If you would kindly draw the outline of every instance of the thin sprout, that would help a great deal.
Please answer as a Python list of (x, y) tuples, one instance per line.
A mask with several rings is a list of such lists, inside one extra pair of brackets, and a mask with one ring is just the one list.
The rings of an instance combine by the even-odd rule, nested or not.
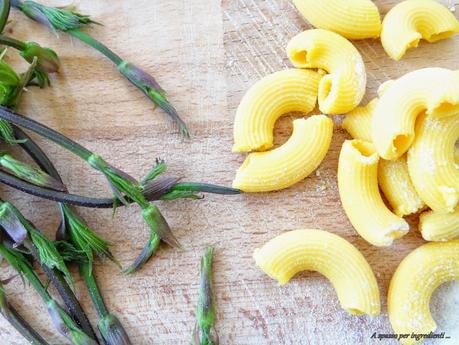
[(10, 1), (11, 0), (0, 0), (0, 33), (3, 32), (4, 29), (6, 25), (7, 24), (11, 6)]
[(31, 344), (36, 345), (49, 345), (40, 335), (37, 331), (34, 330), (30, 324), (26, 322), (23, 318), (18, 312), (9, 302), (6, 298), (6, 294), (3, 285), (4, 282), (0, 281), (0, 312), (7, 321)]
[(24, 276), (38, 293), (46, 305), (55, 327), (59, 332), (70, 340), (76, 345), (97, 345), (97, 342), (84, 333), (75, 323), (72, 319), (57, 303), (50, 295), (34, 271), (31, 265), (24, 256), (24, 255), (19, 252), (9, 249), (2, 244), (0, 244), (0, 253), (16, 271)]
[(98, 327), (104, 340), (107, 345), (131, 345), (131, 342), (127, 333), (121, 323), (115, 315), (109, 312), (101, 294), (92, 268), (92, 264), (88, 263), (79, 264), (79, 269), (80, 275), (83, 279), (88, 289), (90, 295), (99, 317)]
[(206, 250), (200, 262), (200, 282), (198, 302), (196, 312), (196, 324), (192, 338), (192, 345), (219, 345), (218, 337), (214, 327), (216, 318), (215, 315), (216, 314), (213, 296), (212, 282), (213, 278), (213, 248), (209, 247)]
[(11, 5), (20, 10), (30, 18), (47, 26), (55, 32), (60, 31), (66, 32), (95, 49), (109, 59), (116, 65), (119, 72), (134, 85), (144, 93), (155, 105), (163, 109), (179, 127), (181, 134), (185, 137), (189, 137), (190, 135), (185, 123), (179, 116), (176, 110), (168, 100), (165, 92), (158, 83), (155, 78), (143, 70), (133, 64), (126, 61), (102, 43), (95, 39), (87, 33), (81, 31), (80, 29), (93, 23), (100, 24), (90, 19), (89, 15), (84, 15), (70, 10), (43, 5), (33, 1), (24, 1), (14, 0)]

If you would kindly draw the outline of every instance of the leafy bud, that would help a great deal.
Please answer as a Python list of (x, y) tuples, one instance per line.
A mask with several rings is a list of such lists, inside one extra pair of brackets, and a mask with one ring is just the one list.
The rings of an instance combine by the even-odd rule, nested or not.
[(125, 205), (129, 204), (124, 196), (124, 194), (139, 204), (146, 203), (142, 194), (141, 189), (138, 183), (134, 178), (122, 171), (112, 166), (106, 162), (99, 156), (95, 154), (93, 154), (86, 160), (90, 166), (104, 174), (108, 181), (115, 197)]
[(119, 264), (112, 254), (109, 248), (110, 243), (99, 237), (86, 223), (86, 222), (67, 205), (63, 204), (62, 207), (68, 231), (71, 239), (75, 246), (85, 254), (90, 265), (88, 266), (92, 267), (93, 257), (93, 252), (94, 252), (101, 257), (109, 259), (118, 265)]
[(190, 135), (185, 123), (183, 121), (179, 116), (176, 110), (168, 100), (165, 92), (153, 76), (131, 63), (123, 61), (117, 66), (120, 73), (123, 75), (138, 88), (143, 91), (146, 96), (152, 100), (154, 104), (155, 104), (165, 111), (178, 125), (182, 135), (189, 138)]
[(108, 314), (100, 319), (98, 326), (101, 334), (107, 345), (130, 345), (132, 344), (126, 332), (120, 322), (116, 316), (112, 314)]
[(96, 341), (88, 336), (79, 328), (77, 326), (70, 316), (60, 307), (54, 299), (50, 298), (47, 302), (47, 306), (48, 312), (52, 320), (54, 326), (58, 332), (71, 341), (76, 345), (97, 345)]
[(33, 167), (23, 162), (17, 160), (10, 156), (9, 154), (0, 152), (0, 166), (8, 170), (18, 177), (24, 180), (40, 186), (45, 187), (56, 190), (62, 191), (66, 191), (66, 187), (60, 182), (41, 170)]
[(147, 208), (142, 208), (142, 216), (152, 232), (159, 236), (161, 239), (172, 247), (177, 248), (182, 248), (179, 242), (173, 234), (167, 222), (157, 207), (153, 204), (149, 204)]
[(20, 78), (11, 66), (4, 61), (0, 59), (0, 104), (4, 106), (9, 106), (11, 102), (10, 103), (11, 98), (15, 91), (17, 86), (20, 84)]
[(54, 30), (67, 31), (67, 30), (78, 29), (85, 25), (92, 24), (90, 23), (100, 24), (91, 20), (89, 16), (75, 12), (72, 8), (68, 7), (61, 8), (46, 6), (33, 1), (24, 1), (19, 7), (22, 12), (32, 19), (46, 25)]
[(21, 51), (20, 54), (24, 59), (30, 63), (34, 62), (33, 61), (34, 57), (37, 57), (37, 68), (43, 72), (50, 73), (58, 72), (60, 66), (60, 62), (58, 57), (56, 53), (50, 48), (42, 47), (37, 43), (33, 42), (24, 42), (25, 46)]
[(218, 337), (214, 328), (215, 318), (215, 307), (213, 301), (212, 281), (213, 277), (212, 269), (213, 263), (213, 248), (209, 247), (201, 259), (200, 266), (200, 282), (198, 302), (196, 313), (197, 320), (196, 322), (196, 326), (193, 333), (192, 343), (195, 345), (218, 345)]
[(151, 232), (150, 238), (145, 246), (139, 255), (131, 265), (122, 272), (128, 274), (132, 274), (138, 270), (155, 254), (159, 247), (161, 240), (159, 236)]
[(23, 243), (23, 242), (27, 236), (27, 231), (26, 227), (22, 224), (21, 220), (16, 213), (14, 206), (7, 202), (0, 203), (0, 225), (14, 242), (14, 246), (18, 246)]
[(73, 285), (73, 278), (66, 265), (63, 258), (59, 253), (54, 243), (41, 233), (37, 230), (33, 228), (29, 228), (29, 232), (33, 243), (36, 247), (39, 253), (40, 262), (44, 265), (50, 268), (56, 268), (64, 274), (68, 282)]

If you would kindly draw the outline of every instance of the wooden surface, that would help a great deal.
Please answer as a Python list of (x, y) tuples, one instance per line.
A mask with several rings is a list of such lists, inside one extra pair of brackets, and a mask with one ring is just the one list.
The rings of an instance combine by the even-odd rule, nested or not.
[[(290, 344), (371, 344), (372, 332), (390, 333), (385, 296), (391, 276), (401, 259), (410, 251), (423, 243), (413, 221), (412, 231), (390, 248), (373, 248), (356, 234), (341, 208), (336, 183), (337, 160), (341, 144), (348, 136), (339, 126), (340, 118), (335, 116), (336, 127), (330, 152), (316, 173), (289, 189), (274, 193), (231, 197), (207, 196), (204, 200), (164, 202), (158, 204), (186, 250), (180, 252), (163, 246), (155, 258), (136, 276), (124, 276), (113, 264), (97, 262), (96, 273), (110, 309), (121, 318), (134, 344), (187, 344), (194, 325), (194, 314), (198, 283), (198, 260), (206, 245), (216, 246), (215, 286), (218, 309), (218, 330), (221, 345)], [(193, 137), (191, 142), (183, 141), (160, 110), (154, 111), (149, 101), (136, 89), (118, 75), (114, 67), (96, 52), (62, 34), (59, 39), (43, 28), (15, 12), (9, 28), (15, 37), (36, 41), (56, 49), (62, 60), (62, 74), (52, 77), (53, 88), (44, 90), (30, 89), (21, 108), (22, 112), (53, 127), (99, 153), (110, 162), (139, 178), (145, 174), (158, 156), (166, 159), (171, 174), (182, 175), (191, 180), (230, 185), (235, 172), (245, 155), (231, 153), (233, 119), (238, 102), (250, 85), (264, 75), (290, 66), (284, 50), (289, 38), (309, 27), (288, 0), (136, 0), (80, 0), (80, 10), (106, 25), (91, 29), (91, 33), (123, 56), (154, 74), (190, 127)], [(252, 257), (253, 250), (284, 231), (299, 228), (322, 228), (342, 236), (361, 249), (376, 273), (382, 297), (383, 315), (375, 319), (347, 315), (340, 307), (333, 289), (325, 278), (315, 273), (303, 273), (282, 289), (255, 266)], [(389, 61), (377, 39), (355, 43), (365, 60), (368, 76), (368, 91), (365, 102), (371, 99), (380, 83), (418, 68), (432, 66), (459, 68), (459, 37), (431, 45), (423, 44), (400, 62)], [(147, 238), (147, 232), (136, 207), (118, 210), (116, 219), (111, 219), (111, 210), (81, 210), (89, 224), (113, 243), (113, 253), (126, 265), (136, 257)], [(109, 191), (103, 178), (79, 160), (54, 145), (41, 141), (55, 161), (71, 191), (93, 195), (107, 195)], [(49, 319), (37, 295), (18, 280), (7, 287), (9, 299), (52, 344), (67, 344), (50, 326)], [(432, 299), (432, 311), (442, 330), (453, 338), (448, 344), (459, 344), (459, 284), (451, 283), (440, 288)], [(53, 203), (25, 195), (2, 186), (0, 195), (18, 203), (26, 215), (51, 236), (58, 223), (58, 213)], [(26, 344), (19, 335), (0, 318), (0, 344)], [(276, 140), (279, 144), (289, 138), (292, 116), (286, 116), (276, 127)], [(79, 279), (76, 292), (94, 321), (96, 317)], [(376, 1), (383, 14), (397, 1)], [(0, 278), (8, 277), (12, 272), (3, 263)]]

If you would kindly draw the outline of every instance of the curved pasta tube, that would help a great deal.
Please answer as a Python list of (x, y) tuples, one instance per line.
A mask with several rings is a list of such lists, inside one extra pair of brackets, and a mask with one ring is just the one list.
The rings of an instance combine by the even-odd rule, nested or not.
[(416, 213), (426, 207), (424, 202), (417, 192), (410, 177), (408, 167), (406, 156), (401, 157), (392, 161), (380, 159), (378, 167), (378, 182), (381, 190), (391, 206), (393, 211), (397, 216), (402, 217), (407, 215)]
[(409, 231), (409, 225), (404, 219), (393, 214), (385, 205), (379, 191), (377, 178), (379, 157), (376, 152), (374, 147), (371, 143), (359, 140), (346, 140), (342, 147), (339, 159), (338, 170), (338, 184), (341, 201), (344, 209), (350, 221), (358, 233), (367, 241), (376, 246), (387, 246), (392, 244), (393, 240), (403, 236)]
[(320, 81), (318, 95), (319, 109), (326, 114), (340, 114), (348, 112), (355, 108), (361, 101), (364, 95), (366, 87), (366, 77), (365, 66), (361, 56), (357, 49), (347, 40), (343, 37), (330, 31), (319, 29), (305, 31), (297, 35), (290, 40), (287, 47), (287, 53), (294, 66), (298, 68), (318, 68), (324, 70), (328, 73)]
[(453, 212), (459, 204), (459, 170), (456, 166), (455, 157), (455, 144), (459, 137), (459, 113), (448, 117), (438, 118), (432, 118), (424, 115), (419, 118), (416, 124), (416, 138), (408, 153), (408, 169), (414, 185), (419, 195), (430, 208), (435, 211), (440, 213)]
[[(396, 215), (400, 217), (417, 212), (425, 207), (424, 203), (417, 193), (409, 175), (406, 157), (402, 156), (396, 160), (391, 161), (380, 159), (378, 166), (378, 182), (380, 187)], [(371, 142), (372, 136), (371, 126), (373, 113), (379, 99), (374, 99), (365, 106), (356, 108), (351, 112), (347, 114), (343, 122), (343, 128), (349, 132), (353, 138)], [(381, 96), (389, 85), (387, 81), (381, 85), (383, 89), (377, 91)]]
[(252, 86), (246, 93), (242, 99), (236, 114), (234, 126), (234, 141), (233, 152), (262, 151), (269, 149), (273, 146), (273, 131), (275, 123), (279, 117), (290, 112), (297, 112), (308, 113), (313, 110), (316, 104), (318, 91), (318, 87), (321, 75), (315, 71), (294, 69), (288, 69), (271, 74), (265, 77)]
[(420, 216), (419, 229), (421, 232), (423, 238), (428, 241), (446, 241), (454, 238), (459, 236), (459, 207), (457, 207), (455, 211), (451, 213), (441, 213), (435, 212), (431, 210), (423, 213)]
[(436, 1), (432, 0), (406, 0), (393, 7), (385, 16), (382, 24), (381, 41), (385, 50), (390, 57), (395, 60), (400, 60), (409, 48), (417, 47), (421, 39), (425, 39), (429, 42), (433, 42), (447, 38), (459, 32), (459, 23), (450, 10)]
[(237, 172), (232, 186), (246, 192), (264, 192), (277, 190), (286, 188), (300, 181), (306, 177), (319, 166), (328, 151), (331, 141), (333, 133), (333, 121), (329, 118), (323, 115), (316, 115), (305, 119), (298, 119), (293, 122), (293, 133), (287, 142), (281, 146), (273, 150), (265, 152), (257, 152), (249, 154), (244, 162)]
[(336, 291), (342, 308), (351, 314), (377, 316), (380, 312), (380, 299), (378, 286), (373, 271), (361, 253), (349, 242), (337, 235), (321, 230), (308, 229), (291, 231), (282, 234), (269, 241), (261, 249), (256, 249), (253, 255), (257, 265), (267, 274), (274, 279), (281, 285), (286, 284), (296, 273), (306, 270), (317, 271), (329, 279)]
[(293, 2), (300, 13), (315, 27), (332, 31), (337, 33), (349, 39), (355, 39), (376, 38), (380, 36), (381, 28), (381, 21), (378, 9), (372, 1), (368, 0), (293, 0)]
[(411, 72), (391, 83), (389, 88), (382, 94), (374, 111), (372, 123), (372, 133), (373, 141), (380, 156), (385, 159), (392, 160), (401, 157), (409, 148), (413, 142), (415, 135), (415, 126), (416, 118), (423, 112), (434, 117), (448, 116), (459, 111), (459, 72), (441, 68), (426, 68)]
[(365, 106), (360, 106), (356, 108), (350, 112), (346, 115), (343, 121), (342, 126), (354, 139), (358, 139), (370, 142), (372, 141), (372, 118), (374, 110), (378, 102), (377, 97), (371, 101)]
[[(424, 203), (417, 193), (409, 175), (406, 157), (404, 156), (392, 161), (380, 159), (378, 166), (378, 182), (381, 189), (395, 214), (400, 217), (417, 212), (425, 207)], [(347, 114), (342, 124), (343, 128), (349, 132), (353, 138), (371, 142), (371, 125), (373, 112), (379, 99), (375, 99), (363, 107), (358, 107), (351, 112)], [(381, 85), (387, 88), (387, 82)], [(384, 91), (378, 91), (381, 95)]]
[[(437, 242), (425, 244), (419, 247), (406, 256), (399, 265), (391, 280), (388, 295), (388, 310), (389, 318), (395, 333), (400, 334), (412, 333), (423, 334), (435, 331), (437, 326), (430, 313), (429, 304), (432, 293), (439, 286), (448, 281), (459, 279), (459, 241), (453, 240), (442, 243)], [(416, 339), (408, 338), (400, 340), (402, 344), (409, 345), (417, 343)]]

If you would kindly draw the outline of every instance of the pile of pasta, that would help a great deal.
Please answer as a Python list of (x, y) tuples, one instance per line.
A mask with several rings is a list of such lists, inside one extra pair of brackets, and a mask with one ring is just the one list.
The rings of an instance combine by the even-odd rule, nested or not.
[[(392, 278), (387, 299), (389, 316), (393, 328), (402, 344), (414, 344), (420, 340), (410, 337), (412, 333), (429, 333), (437, 328), (430, 314), (429, 301), (433, 290), (446, 281), (459, 279), (459, 240), (454, 240), (459, 234), (459, 77), (459, 71), (442, 68), (426, 68), (413, 71), (395, 80), (388, 80), (379, 87), (378, 97), (364, 106), (359, 106), (366, 91), (365, 65), (359, 52), (348, 39), (381, 38), (383, 47), (391, 58), (399, 60), (409, 48), (416, 47), (421, 39), (433, 42), (459, 32), (459, 22), (447, 8), (432, 0), (406, 0), (393, 7), (381, 22), (377, 7), (370, 0), (293, 0), (296, 6), (306, 19), (318, 28), (305, 31), (292, 38), (287, 46), (287, 54), (294, 68), (276, 72), (260, 80), (246, 92), (237, 110), (234, 127), (234, 152), (250, 152), (236, 174), (233, 186), (247, 192), (266, 192), (286, 188), (309, 176), (320, 164), (326, 155), (332, 139), (334, 124), (329, 115), (346, 114), (342, 127), (354, 138), (343, 143), (338, 164), (338, 184), (341, 201), (346, 214), (359, 235), (374, 246), (388, 246), (408, 232), (410, 227), (403, 217), (419, 213), (419, 228), (424, 240), (433, 241), (414, 250), (400, 264)], [(339, 236), (322, 230), (304, 229), (285, 233), (271, 240), (254, 253), (256, 264), (281, 285), (285, 284), (300, 270), (315, 270), (326, 276), (335, 288), (342, 307), (351, 314), (377, 316), (380, 312), (380, 299), (378, 285), (371, 267), (357, 248)], [(294, 120), (292, 135), (286, 143), (273, 149), (273, 129), (278, 118), (289, 112), (311, 113), (317, 104), (321, 114)]]

